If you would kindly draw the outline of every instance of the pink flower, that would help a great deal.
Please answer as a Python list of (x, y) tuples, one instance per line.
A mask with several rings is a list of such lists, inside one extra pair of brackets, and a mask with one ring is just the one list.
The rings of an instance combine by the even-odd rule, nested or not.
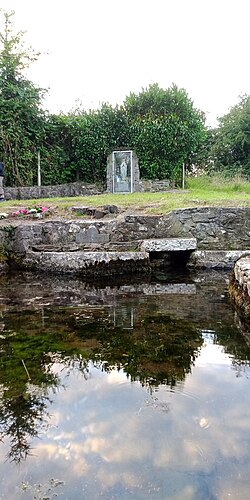
[(41, 206), (35, 206), (31, 208), (29, 207), (25, 208), (21, 208), (17, 211), (16, 212), (12, 212), (11, 216), (16, 216), (21, 217), (26, 215), (35, 217), (38, 216), (38, 215), (48, 211), (49, 209), (49, 207)]

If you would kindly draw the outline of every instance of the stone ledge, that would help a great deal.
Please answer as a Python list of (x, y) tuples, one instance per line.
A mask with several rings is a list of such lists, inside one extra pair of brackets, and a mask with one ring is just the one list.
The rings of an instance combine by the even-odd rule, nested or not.
[(196, 238), (167, 238), (165, 239), (148, 239), (143, 241), (140, 248), (142, 251), (151, 252), (164, 252), (185, 251), (189, 251), (197, 249), (197, 242)]
[(238, 259), (245, 256), (250, 254), (250, 250), (234, 250), (230, 251), (218, 250), (195, 250), (190, 256), (187, 265), (189, 268), (202, 269), (233, 269), (234, 265)]
[(108, 275), (112, 274), (119, 275), (123, 274), (148, 272), (150, 268), (149, 254), (142, 252), (85, 252), (81, 251), (71, 252), (37, 252), (29, 251), (20, 264), (22, 268), (46, 272), (71, 274), (92, 275)]

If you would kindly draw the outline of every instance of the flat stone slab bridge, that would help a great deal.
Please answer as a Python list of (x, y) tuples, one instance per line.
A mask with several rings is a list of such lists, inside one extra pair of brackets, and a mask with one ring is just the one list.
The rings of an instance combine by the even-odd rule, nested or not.
[(168, 238), (164, 239), (148, 239), (143, 241), (140, 247), (141, 251), (150, 252), (168, 252), (187, 251), (191, 251), (197, 249), (197, 242), (196, 238)]

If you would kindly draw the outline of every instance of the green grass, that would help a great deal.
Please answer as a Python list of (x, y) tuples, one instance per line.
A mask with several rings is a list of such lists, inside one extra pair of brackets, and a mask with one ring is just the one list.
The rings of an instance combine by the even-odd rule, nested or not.
[(250, 194), (250, 183), (240, 176), (236, 176), (229, 180), (222, 176), (217, 175), (211, 176), (203, 175), (203, 176), (188, 178), (186, 184), (189, 189), (200, 190), (204, 191), (225, 192), (229, 194), (236, 192), (246, 193)]
[(201, 176), (196, 178), (187, 178), (185, 190), (172, 190), (167, 192), (151, 193), (147, 192), (143, 193), (121, 194), (105, 194), (93, 196), (77, 197), (54, 198), (34, 200), (13, 200), (0, 203), (0, 212), (7, 212), (14, 211), (21, 207), (33, 207), (36, 205), (44, 205), (50, 207), (54, 216), (73, 217), (71, 210), (71, 206), (92, 206), (99, 207), (105, 205), (116, 205), (124, 210), (138, 210), (154, 214), (163, 214), (175, 209), (181, 208), (209, 206), (234, 207), (250, 207), (250, 183), (238, 177), (231, 180), (225, 180), (225, 178), (218, 176), (211, 177), (205, 176)]

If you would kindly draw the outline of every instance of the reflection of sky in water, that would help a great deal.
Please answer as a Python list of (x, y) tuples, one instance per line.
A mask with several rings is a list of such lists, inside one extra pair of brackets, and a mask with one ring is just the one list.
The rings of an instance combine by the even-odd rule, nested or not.
[[(18, 467), (12, 463), (6, 463), (7, 443), (1, 446), (0, 484), (1, 498), (12, 500), (19, 498), (34, 498), (36, 488), (39, 499), (57, 492), (60, 498), (69, 499), (141, 499), (146, 498), (175, 499), (249, 499), (250, 441), (250, 420), (249, 369), (245, 369), (244, 376), (239, 377), (233, 368), (232, 361), (220, 345), (215, 345), (205, 338), (203, 347), (192, 371), (174, 391), (168, 386), (161, 386), (151, 394), (138, 383), (131, 383), (123, 372), (112, 371), (108, 374), (91, 366), (87, 381), (77, 369), (67, 371), (58, 363), (52, 367), (59, 374), (63, 385), (52, 397), (54, 403), (48, 408), (51, 416), (45, 435), (33, 441), (33, 455)], [(48, 493), (50, 478), (65, 481), (64, 485), (52, 486), (52, 492)], [(22, 482), (27, 485), (23, 492), (20, 487)]]

